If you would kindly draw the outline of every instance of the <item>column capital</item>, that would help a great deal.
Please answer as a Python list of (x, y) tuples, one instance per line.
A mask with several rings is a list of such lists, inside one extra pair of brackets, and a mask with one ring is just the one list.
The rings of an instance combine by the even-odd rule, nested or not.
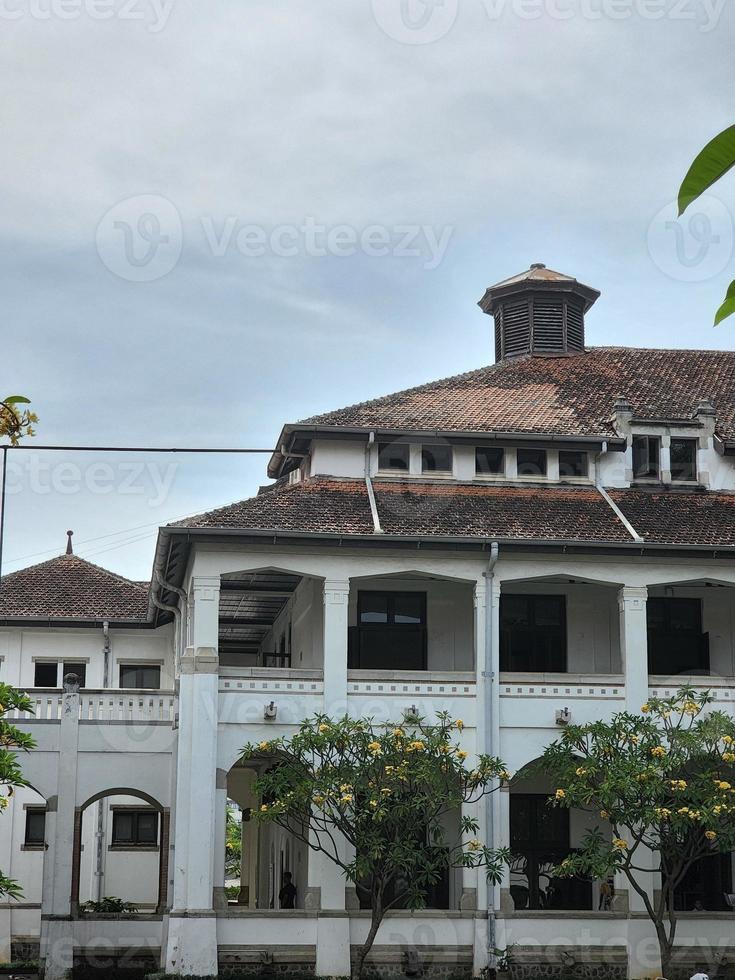
[(644, 586), (622, 586), (619, 591), (618, 596), (619, 606), (621, 611), (628, 610), (634, 611), (644, 609), (648, 594), (648, 589)]
[(218, 654), (217, 649), (213, 647), (199, 647), (189, 646), (185, 650), (180, 662), (180, 674), (217, 674), (219, 665)]
[(350, 589), (350, 583), (349, 579), (326, 579), (324, 582), (324, 603), (332, 603), (341, 604), (348, 601)]
[[(191, 580), (191, 588), (194, 593), (200, 593), (210, 591), (213, 593), (219, 593), (220, 589), (220, 576), (198, 576), (194, 575)], [(214, 594), (210, 596), (205, 594), (197, 596), (197, 598), (205, 599), (214, 598)]]

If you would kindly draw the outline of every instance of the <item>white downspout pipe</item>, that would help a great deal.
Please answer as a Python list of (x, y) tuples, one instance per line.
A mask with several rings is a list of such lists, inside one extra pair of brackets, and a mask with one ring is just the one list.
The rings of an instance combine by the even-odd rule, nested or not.
[[(105, 869), (105, 809), (107, 797), (97, 801), (96, 810), (95, 857), (94, 888), (93, 893), (94, 901), (100, 901), (103, 896), (103, 885)], [(103, 621), (103, 669), (102, 688), (107, 689), (110, 685), (110, 658), (111, 644), (108, 621)]]
[[(483, 703), (484, 735), (486, 743), (486, 753), (492, 757), (498, 754), (500, 729), (498, 676), (499, 668), (499, 651), (495, 647), (493, 641), (494, 632), (493, 615), (493, 592), (495, 569), (499, 554), (499, 544), (492, 541), (487, 568), (484, 574), (485, 582), (485, 632), (483, 652), (484, 658), (482, 674), (485, 681), (483, 685)], [(496, 937), (494, 887), (486, 883), (487, 892), (489, 959), (490, 965), (494, 965), (494, 950), (496, 946)], [(485, 797), (486, 817), (486, 838), (490, 848), (495, 848), (495, 800), (497, 791)]]

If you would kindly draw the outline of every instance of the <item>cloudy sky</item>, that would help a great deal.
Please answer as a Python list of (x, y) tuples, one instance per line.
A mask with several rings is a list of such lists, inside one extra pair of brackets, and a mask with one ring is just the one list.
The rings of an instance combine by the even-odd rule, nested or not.
[[(0, 303), (3, 329), (2, 394), (26, 393), (40, 415), (38, 444), (272, 447), (283, 422), (486, 364), (492, 359), (489, 321), (475, 305), (486, 286), (540, 260), (603, 291), (588, 321), (589, 344), (733, 348), (735, 326), (710, 327), (734, 268), (735, 178), (725, 182), (687, 220), (675, 223), (672, 201), (695, 151), (735, 117), (735, 4), (721, 0), (29, 0), (0, 0), (1, 114)], [(74, 529), (77, 552), (133, 578), (149, 576), (156, 525), (252, 494), (265, 479), (265, 457), (118, 456), (24, 451), (13, 453), (9, 470), (4, 572), (60, 552), (67, 528)]]

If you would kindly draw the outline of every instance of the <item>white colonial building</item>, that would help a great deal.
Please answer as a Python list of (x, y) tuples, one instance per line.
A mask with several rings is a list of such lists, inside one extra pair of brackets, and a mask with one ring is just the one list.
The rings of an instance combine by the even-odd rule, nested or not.
[[(5, 957), (40, 953), (53, 980), (76, 961), (103, 956), (159, 962), (171, 973), (210, 975), (228, 967), (295, 970), (335, 976), (349, 973), (350, 950), (366, 936), (369, 912), (336, 868), (283, 833), (251, 822), (253, 767), (240, 761), (243, 744), (283, 734), (316, 711), (397, 720), (415, 708), (429, 718), (442, 709), (463, 720), (466, 749), (500, 755), (516, 776), (477, 811), (486, 841), (512, 847), (515, 859), (500, 886), (489, 886), (481, 870), (457, 870), (435, 887), (423, 912), (392, 911), (381, 927), (372, 956), (373, 968), (393, 974), (479, 974), (495, 950), (512, 947), (515, 975), (530, 976), (544, 963), (563, 976), (655, 976), (656, 945), (640, 899), (618, 880), (611, 901), (603, 882), (557, 881), (549, 871), (597, 821), (595, 815), (546, 807), (551, 785), (527, 768), (559, 733), (559, 722), (606, 718), (687, 682), (716, 691), (716, 706), (732, 712), (735, 693), (735, 352), (585, 347), (585, 315), (599, 294), (574, 279), (537, 266), (488, 290), (479, 305), (495, 318), (495, 365), (284, 427), (267, 471), (274, 481), (254, 498), (160, 529), (151, 583), (130, 582), (70, 554), (5, 577), (0, 590), (0, 678), (30, 691), (36, 715), (18, 719), (39, 744), (22, 762), (30, 784), (0, 821), (0, 867), (24, 883), (24, 898), (0, 906), (0, 949)], [(683, 882), (678, 894), (681, 967), (735, 958), (732, 859), (710, 858)], [(244, 823), (241, 872), (224, 869), (227, 801)], [(84, 902), (112, 895), (133, 903), (138, 913), (113, 917), (83, 911)], [(296, 909), (279, 909), (279, 889), (286, 870), (296, 885)]]

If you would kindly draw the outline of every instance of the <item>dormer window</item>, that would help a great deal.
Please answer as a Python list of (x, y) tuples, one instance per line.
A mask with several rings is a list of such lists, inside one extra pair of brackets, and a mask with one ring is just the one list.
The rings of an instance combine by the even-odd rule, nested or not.
[(588, 475), (588, 454), (583, 451), (562, 451), (559, 452), (559, 474), (561, 479), (570, 478), (586, 478)]
[(505, 471), (505, 452), (503, 448), (495, 447), (477, 447), (475, 451), (475, 465), (476, 475), (481, 476), (502, 476)]
[(517, 472), (519, 477), (544, 477), (547, 473), (547, 455), (546, 451), (541, 449), (519, 448), (517, 451)]
[(408, 444), (385, 443), (379, 443), (379, 470), (384, 471), (391, 471), (408, 473), (410, 461), (410, 448)]
[(451, 447), (444, 445), (424, 445), (421, 452), (422, 466), (422, 474), (451, 474), (453, 469), (453, 456)]
[(670, 445), (670, 460), (671, 478), (673, 482), (697, 482), (697, 453), (698, 443), (696, 439), (678, 438), (672, 438)]
[(638, 435), (633, 437), (632, 443), (633, 455), (633, 476), (635, 480), (660, 480), (660, 451), (661, 441), (659, 437)]

